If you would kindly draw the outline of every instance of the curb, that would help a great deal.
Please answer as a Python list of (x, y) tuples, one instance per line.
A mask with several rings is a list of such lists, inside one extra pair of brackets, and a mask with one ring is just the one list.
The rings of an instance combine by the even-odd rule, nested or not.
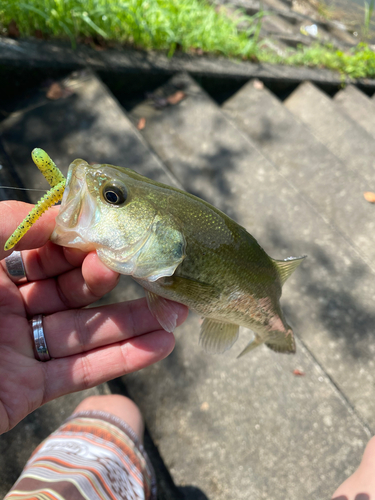
[(255, 78), (274, 84), (280, 81), (284, 84), (296, 85), (307, 80), (321, 87), (336, 88), (351, 83), (370, 93), (375, 91), (375, 79), (362, 79), (356, 80), (349, 78), (343, 79), (339, 73), (327, 69), (300, 67), (296, 67), (246, 62), (222, 57), (200, 56), (185, 54), (177, 54), (170, 58), (160, 52), (146, 51), (125, 48), (121, 50), (115, 49), (110, 49), (98, 51), (80, 44), (75, 51), (67, 42), (48, 42), (31, 39), (14, 40), (9, 38), (0, 37), (0, 76), (8, 70), (18, 70), (23, 72), (33, 70), (64, 70), (71, 71), (87, 67), (99, 73), (111, 73), (117, 75), (140, 75), (169, 76), (175, 73), (184, 71), (196, 78), (211, 78), (246, 82), (250, 79)]

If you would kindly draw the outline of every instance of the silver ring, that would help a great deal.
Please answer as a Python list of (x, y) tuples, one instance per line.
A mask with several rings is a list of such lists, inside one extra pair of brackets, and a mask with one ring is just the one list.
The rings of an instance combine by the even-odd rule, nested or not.
[(44, 333), (43, 326), (43, 315), (37, 315), (30, 321), (32, 329), (33, 338), (35, 350), (35, 358), (41, 361), (47, 361), (51, 359), (48, 349)]
[(19, 251), (14, 251), (4, 259), (6, 266), (7, 271), (9, 275), (12, 279), (12, 281), (18, 284), (22, 283), (27, 282), (27, 279), (24, 265), (21, 252)]

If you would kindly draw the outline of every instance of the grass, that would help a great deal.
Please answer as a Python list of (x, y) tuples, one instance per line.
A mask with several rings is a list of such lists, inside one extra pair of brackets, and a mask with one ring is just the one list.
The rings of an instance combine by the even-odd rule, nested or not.
[(205, 52), (219, 52), (226, 55), (250, 55), (253, 50), (254, 40), (248, 38), (255, 33), (256, 25), (252, 22), (248, 32), (237, 32), (236, 23), (216, 11), (210, 5), (199, 0), (49, 0), (29, 0), (24, 2), (16, 0), (0, 0), (0, 23), (4, 28), (14, 19), (22, 36), (34, 35), (37, 31), (45, 36), (58, 37), (69, 37), (73, 44), (81, 37), (99, 37), (108, 41), (114, 41), (124, 44), (129, 44), (148, 49), (166, 50), (171, 54), (178, 48), (184, 50), (199, 49)]
[(357, 46), (347, 52), (335, 49), (331, 46), (317, 44), (307, 48), (302, 46), (296, 51), (283, 58), (279, 58), (272, 55), (268, 55), (268, 61), (273, 63), (326, 68), (338, 71), (344, 76), (348, 76), (355, 79), (360, 78), (375, 78), (375, 54), (366, 43), (359, 43)]
[[(261, 14), (252, 18), (238, 12), (231, 18), (216, 10), (203, 0), (26, 0), (0, 0), (0, 28), (5, 34), (10, 24), (15, 22), (21, 36), (42, 36), (46, 38), (69, 38), (73, 45), (84, 37), (110, 44), (114, 42), (146, 49), (164, 50), (171, 56), (177, 50), (209, 53), (273, 63), (324, 67), (340, 71), (344, 75), (348, 75), (354, 78), (367, 77), (375, 77), (375, 53), (364, 42), (348, 52), (338, 51), (332, 47), (318, 43), (312, 47), (293, 50), (282, 56), (262, 47), (258, 40)], [(368, 12), (368, 20), (371, 18), (374, 0), (371, 0)], [(249, 27), (241, 31), (236, 28), (239, 22)]]

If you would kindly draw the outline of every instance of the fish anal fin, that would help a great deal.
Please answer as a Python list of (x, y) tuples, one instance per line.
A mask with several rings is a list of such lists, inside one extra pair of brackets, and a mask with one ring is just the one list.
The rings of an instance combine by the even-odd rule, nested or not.
[(249, 343), (245, 348), (237, 357), (237, 359), (243, 356), (249, 352), (253, 350), (264, 343), (264, 340), (257, 336), (255, 336), (255, 338), (249, 342)]
[(284, 332), (278, 332), (277, 337), (267, 341), (256, 335), (255, 337), (245, 348), (239, 355), (238, 358), (240, 358), (260, 345), (264, 343), (267, 347), (276, 352), (281, 353), (294, 354), (296, 351), (295, 339), (294, 338), (293, 331), (290, 327)]
[(212, 354), (216, 354), (223, 353), (232, 347), (238, 338), (239, 332), (239, 326), (234, 324), (226, 323), (214, 320), (209, 318), (205, 318), (201, 326), (200, 339), (200, 343), (205, 351)]
[(158, 321), (162, 328), (168, 332), (173, 332), (177, 325), (177, 321), (178, 315), (173, 305), (173, 302), (167, 300), (152, 292), (145, 290), (145, 293), (148, 306), (151, 313)]
[(278, 260), (272, 259), (277, 268), (281, 282), (282, 286), (285, 282), (302, 262), (307, 256), (302, 256), (300, 257), (290, 257), (284, 260)]

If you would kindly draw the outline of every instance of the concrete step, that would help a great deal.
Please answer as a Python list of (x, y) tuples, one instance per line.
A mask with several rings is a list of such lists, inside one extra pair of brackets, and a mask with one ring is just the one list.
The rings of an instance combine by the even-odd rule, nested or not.
[(26, 202), (30, 202), (26, 191), (22, 190), (7, 189), (5, 186), (12, 187), (23, 187), (21, 182), (19, 178), (15, 173), (14, 167), (9, 157), (6, 153), (4, 149), (3, 145), (0, 138), (0, 201), (11, 199)]
[(275, 34), (294, 35), (298, 33), (297, 29), (291, 24), (286, 20), (271, 13), (267, 15), (262, 18), (262, 28), (270, 34)]
[(363, 193), (369, 186), (367, 180), (358, 173), (350, 169), (332, 153), (266, 88), (260, 88), (258, 81), (251, 81), (224, 104), (223, 109), (235, 122), (237, 126), (247, 134), (273, 163), (279, 171), (325, 219), (336, 228), (367, 261), (371, 266), (375, 260), (375, 250), (371, 236), (375, 229), (373, 206), (364, 200)]
[(308, 37), (301, 34), (296, 34), (292, 35), (286, 34), (271, 33), (269, 34), (272, 38), (272, 39), (276, 40), (282, 43), (288, 47), (296, 48), (300, 45), (307, 46), (305, 47), (312, 45), (310, 44), (315, 42), (311, 39), (311, 37)]
[[(309, 258), (285, 286), (283, 303), (297, 335), (313, 356), (299, 343), (297, 357), (276, 356), (265, 347), (240, 360), (233, 359), (249, 338), (245, 331), (236, 346), (224, 356), (208, 358), (197, 346), (199, 322), (195, 319), (195, 335), (188, 335), (188, 324), (181, 328), (174, 354), (162, 363), (126, 378), (133, 380), (134, 399), (141, 391), (148, 396), (139, 401), (147, 420), (153, 422), (151, 430), (176, 482), (197, 483), (208, 497), (217, 499), (232, 498), (312, 499), (326, 497), (344, 476), (345, 462), (361, 455), (361, 448), (351, 432), (357, 428), (365, 440), (369, 426), (375, 430), (375, 397), (372, 354), (375, 350), (373, 335), (375, 284), (373, 271), (335, 228), (328, 224), (302, 195), (277, 170), (188, 76), (180, 75), (132, 111), (134, 122), (145, 117), (146, 123), (142, 133), (154, 150), (187, 190), (202, 197), (226, 212), (252, 233), (269, 254), (276, 258), (307, 253)], [(186, 98), (175, 106), (155, 107), (177, 91), (186, 93)], [(298, 367), (307, 373), (305, 377), (289, 376)], [(350, 419), (358, 416), (360, 420), (349, 424)], [(356, 373), (356, 377), (348, 377), (346, 373)], [(287, 453), (288, 465), (282, 458)], [(305, 456), (301, 462), (301, 447)]]
[[(284, 18), (283, 13), (278, 15), (273, 9), (267, 10), (267, 6), (265, 6), (264, 14), (260, 20), (261, 26), (260, 37), (266, 45), (271, 47), (269, 43), (270, 37), (274, 43), (277, 42), (278, 48), (274, 47), (274, 50), (278, 51), (288, 47), (292, 47), (296, 48), (298, 43), (307, 46), (316, 41), (314, 37), (302, 35), (298, 26), (294, 23), (290, 23), (288, 19)], [(225, 14), (232, 19), (242, 19), (242, 15), (238, 10), (239, 6), (231, 3), (225, 3)], [(250, 27), (254, 28), (254, 24), (242, 20), (236, 27), (241, 31), (248, 31)], [(249, 13), (253, 10), (252, 3), (244, 10)], [(244, 7), (239, 8), (244, 9)]]
[[(65, 44), (50, 41), (46, 42), (39, 40), (16, 40), (0, 37), (0, 73), (6, 75), (3, 83), (8, 95), (12, 95), (14, 90), (12, 85), (5, 85), (8, 81), (17, 82), (18, 88), (27, 91), (34, 82), (37, 74), (38, 79), (47, 78), (59, 71), (72, 71), (78, 68), (90, 68), (98, 73), (111, 84), (114, 80), (118, 86), (122, 85), (129, 92), (138, 92), (140, 88), (147, 88), (147, 84), (150, 80), (154, 82), (169, 77), (177, 72), (184, 71), (199, 79), (204, 78), (216, 84), (220, 81), (235, 82), (245, 82), (252, 78), (261, 78), (278, 86), (282, 81), (292, 85), (308, 80), (336, 91), (344, 81), (338, 72), (321, 68), (293, 67), (263, 63), (252, 64), (247, 61), (232, 60), (222, 57), (195, 56), (187, 54), (175, 54), (172, 59), (159, 52), (149, 52), (123, 49), (119, 50), (98, 51), (85, 45), (78, 45), (76, 50), (72, 49), (69, 43)], [(375, 79), (362, 79), (359, 83), (370, 92), (375, 92)], [(345, 81), (353, 83), (348, 77)]]
[(359, 173), (368, 181), (370, 191), (374, 182), (375, 168), (374, 160), (375, 156), (375, 143), (372, 136), (366, 132), (363, 128), (341, 111), (334, 101), (312, 84), (307, 81), (298, 87), (283, 103), (299, 120), (307, 125), (312, 132), (326, 147), (349, 167)]
[[(104, 86), (92, 73), (83, 71), (76, 73), (62, 81), (66, 96), (14, 114), (0, 124), (0, 132), (5, 151), (12, 160), (16, 172), (25, 187), (48, 189), (48, 185), (31, 160), (31, 152), (34, 147), (40, 147), (48, 152), (65, 175), (72, 160), (80, 156), (89, 162), (104, 163), (123, 163), (125, 157), (135, 170), (145, 163), (145, 156), (150, 155), (150, 151), (141, 136), (125, 116), (123, 110)], [(172, 182), (168, 172), (157, 158), (153, 156), (153, 160), (149, 165), (147, 175), (158, 178), (162, 182)], [(34, 203), (40, 199), (40, 193), (29, 192), (30, 199)]]
[[(229, 11), (240, 9), (251, 16), (263, 11), (266, 15), (262, 20), (262, 25), (266, 33), (271, 34), (276, 32), (281, 33), (292, 33), (297, 36), (307, 26), (316, 25), (318, 30), (318, 38), (325, 43), (330, 43), (339, 48), (346, 48), (350, 46), (356, 45), (358, 41), (344, 26), (331, 21), (324, 20), (311, 5), (309, 16), (298, 11), (298, 5), (294, 4), (292, 7), (279, 0), (268, 0), (265, 2), (260, 2), (256, 0), (216, 0), (211, 3), (220, 5), (224, 4)], [(305, 45), (309, 45), (318, 39), (313, 36), (301, 36), (301, 43)], [(295, 47), (292, 37), (287, 45)], [(306, 4), (302, 9), (306, 10)]]
[[(178, 104), (166, 106), (165, 99), (152, 99), (134, 110), (133, 121), (146, 116), (145, 135), (158, 155), (168, 162), (169, 172), (149, 148), (139, 132), (130, 124), (120, 107), (97, 79), (89, 74), (68, 79), (64, 85), (74, 93), (59, 102), (54, 101), (10, 118), (2, 130), (8, 153), (27, 183), (37, 184), (40, 176), (27, 158), (35, 145), (46, 149), (65, 172), (70, 161), (79, 156), (91, 161), (112, 163), (127, 166), (157, 180), (183, 186), (207, 199), (226, 211), (254, 234), (270, 254), (280, 258), (293, 254), (309, 253), (309, 259), (285, 287), (284, 307), (303, 343), (299, 339), (297, 356), (281, 356), (262, 347), (241, 360), (234, 359), (249, 339), (249, 332), (242, 332), (239, 344), (224, 356), (210, 357), (198, 347), (199, 319), (194, 315), (176, 332), (177, 348), (165, 361), (122, 379), (143, 412), (152, 437), (179, 490), (161, 488), (161, 498), (190, 500), (267, 498), (271, 500), (324, 498), (356, 468), (370, 432), (367, 422), (374, 428), (375, 407), (372, 355), (374, 350), (372, 305), (375, 294), (373, 273), (334, 228), (330, 227), (238, 130), (189, 77), (178, 77), (164, 89), (167, 93), (186, 92), (187, 98)], [(45, 422), (48, 417), (56, 426), (64, 417), (60, 413), (66, 402), (64, 397), (34, 413), (31, 448), (24, 447), (22, 460), (13, 463), (10, 442), (0, 438), (1, 456), (8, 461), (7, 467), (15, 477), (35, 443), (50, 431)], [(115, 302), (140, 296), (141, 290), (124, 276), (119, 286), (99, 303)], [(29, 429), (27, 420), (15, 429), (9, 438), (19, 444)], [(299, 377), (292, 373), (296, 368), (306, 374)], [(155, 110), (155, 102), (163, 108)]]
[(343, 112), (362, 127), (369, 134), (373, 137), (375, 137), (375, 102), (353, 85), (349, 85), (345, 89), (341, 90), (332, 98), (342, 112)]

